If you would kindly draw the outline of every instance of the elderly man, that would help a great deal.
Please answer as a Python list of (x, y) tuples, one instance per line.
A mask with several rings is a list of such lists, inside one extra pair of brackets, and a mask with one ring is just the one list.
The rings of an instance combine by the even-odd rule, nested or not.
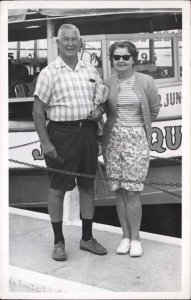
[[(33, 111), (33, 117), (36, 129), (39, 136), (47, 167), (75, 172), (95, 175), (96, 171), (98, 149), (97, 140), (97, 123), (103, 115), (103, 105), (94, 106), (94, 98), (98, 88), (101, 84), (101, 80), (98, 73), (94, 67), (78, 59), (78, 53), (82, 44), (79, 31), (76, 26), (69, 24), (64, 24), (59, 28), (57, 42), (59, 52), (59, 56), (54, 61), (41, 71), (38, 78), (34, 95), (35, 97)], [(80, 197), (80, 213), (82, 221), (82, 237), (80, 241), (80, 249), (91, 252), (98, 255), (105, 255), (108, 251), (96, 241), (92, 235), (92, 227), (94, 212), (94, 178), (82, 177), (77, 177), (60, 172), (50, 172), (50, 187), (48, 203), (48, 209), (54, 234), (54, 245), (52, 255), (53, 259), (60, 261), (66, 260), (65, 245), (65, 241), (62, 230), (63, 214), (63, 201), (66, 191), (70, 191), (77, 185)], [(45, 110), (49, 121), (46, 127)]]

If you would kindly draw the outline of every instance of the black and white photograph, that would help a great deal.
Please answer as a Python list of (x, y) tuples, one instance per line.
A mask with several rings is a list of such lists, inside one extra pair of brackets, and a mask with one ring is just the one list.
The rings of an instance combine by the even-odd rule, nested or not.
[(0, 155), (1, 159), (0, 244), (0, 299), (191, 299), (191, 265), (190, 256), (191, 238), (190, 174), (191, 132), (191, 77), (190, 66), (191, 36), (190, 23), (191, 1), (35, 1), (1, 1), (0, 57), (1, 67), (0, 135), (1, 139)]

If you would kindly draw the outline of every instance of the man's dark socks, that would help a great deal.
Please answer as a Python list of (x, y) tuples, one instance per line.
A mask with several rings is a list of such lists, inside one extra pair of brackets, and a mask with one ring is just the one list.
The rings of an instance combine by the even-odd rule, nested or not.
[(65, 243), (65, 241), (62, 230), (62, 221), (58, 222), (51, 222), (53, 228), (54, 234), (54, 244), (56, 244), (61, 241), (64, 243)]
[(87, 241), (91, 239), (92, 237), (92, 227), (93, 219), (85, 219), (81, 218), (82, 220), (82, 239), (85, 241)]

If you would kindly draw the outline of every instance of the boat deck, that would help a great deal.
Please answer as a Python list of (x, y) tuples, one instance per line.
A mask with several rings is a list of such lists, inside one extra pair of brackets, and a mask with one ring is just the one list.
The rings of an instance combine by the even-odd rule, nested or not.
[(67, 261), (63, 262), (57, 262), (52, 259), (51, 255), (53, 244), (53, 235), (48, 215), (40, 213), (36, 213), (20, 209), (10, 208), (9, 215), (9, 231), (10, 235), (9, 248), (9, 256), (10, 269), (9, 288), (11, 293), (17, 292), (42, 293), (42, 292), (55, 293), (59, 292), (63, 299), (76, 298), (106, 298), (110, 299), (127, 297), (127, 292), (129, 298), (129, 293), (145, 293), (149, 292), (152, 299), (156, 298), (156, 293), (165, 293), (166, 297), (170, 293), (174, 293), (181, 292), (181, 239), (142, 232), (141, 235), (144, 251), (144, 255), (139, 258), (132, 258), (128, 255), (116, 255), (115, 250), (121, 238), (121, 229), (116, 227), (95, 223), (93, 227), (94, 237), (107, 248), (108, 254), (104, 256), (97, 256), (79, 249), (79, 241), (81, 237), (81, 226), (79, 221), (63, 223), (66, 242)]

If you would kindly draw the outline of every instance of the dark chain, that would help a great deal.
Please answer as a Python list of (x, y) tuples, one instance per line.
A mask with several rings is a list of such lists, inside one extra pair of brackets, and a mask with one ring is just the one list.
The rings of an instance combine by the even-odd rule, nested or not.
[[(172, 187), (177, 186), (175, 187), (180, 187), (182, 186), (181, 183), (169, 183), (154, 181), (156, 182), (150, 181), (144, 181), (134, 180), (128, 179), (130, 180), (125, 179), (110, 177), (109, 179), (107, 176), (103, 176), (98, 178), (103, 180), (110, 181), (125, 182), (134, 183), (138, 183), (136, 184), (142, 183), (142, 184), (150, 186), (154, 188), (170, 194), (172, 195), (180, 198), (181, 196), (166, 190), (156, 187), (154, 186), (168, 186)], [(95, 179), (99, 177), (98, 176), (89, 174), (74, 172), (46, 167), (36, 165), (20, 161), (12, 159), (9, 159), (9, 161), (15, 163), (23, 165), (29, 167), (39, 169), (43, 169), (48, 171), (57, 172), (58, 172), (69, 175), (83, 177), (91, 178)]]
[(43, 169), (48, 171), (57, 172), (64, 174), (83, 177), (94, 178), (95, 180), (96, 176), (94, 175), (86, 174), (63, 170), (47, 167), (40, 166), (32, 164), (25, 162), (20, 161), (12, 159), (9, 159), (9, 161), (15, 163), (29, 167), (39, 169)]
[[(31, 142), (19, 145), (13, 146), (8, 148), (9, 150), (19, 148), (30, 145), (35, 144), (40, 142), (40, 140), (36, 140), (36, 141)], [(174, 161), (181, 162), (181, 159), (177, 158), (167, 158), (155, 156), (152, 156), (151, 154), (150, 158), (164, 160)]]
[[(107, 178), (105, 175), (103, 178), (99, 178), (108, 181), (116, 181), (121, 182), (121, 181), (125, 182), (134, 183), (141, 183), (145, 185), (151, 186), (153, 188), (164, 192), (180, 198), (181, 196), (171, 192), (165, 189), (162, 189), (155, 186), (168, 186), (172, 187), (174, 186), (179, 187), (183, 186), (179, 183), (170, 183), (162, 182), (162, 183), (157, 181), (153, 182), (154, 181), (149, 181), (129, 180), (124, 179), (122, 180), (119, 178)], [(50, 171), (63, 173), (69, 175), (84, 177), (87, 177), (96, 179), (97, 177), (98, 176), (94, 175), (80, 173), (68, 171), (55, 169), (53, 168), (49, 168), (36, 165), (23, 162), (16, 160), (9, 159), (10, 162), (12, 162), (24, 165), (30, 167), (40, 169), (48, 170)], [(35, 141), (10, 147), (9, 146), (9, 150), (19, 148), (30, 145), (35, 144), (41, 142), (39, 140)], [(154, 156), (150, 156), (151, 158), (164, 160), (165, 159), (171, 161), (176, 161), (180, 163), (181, 159), (175, 158), (165, 158)], [(59, 159), (61, 162), (60, 158)]]
[(170, 191), (165, 189), (161, 189), (161, 188), (154, 186), (156, 187), (153, 186), (151, 187), (160, 191), (164, 192), (176, 197), (181, 198), (181, 196)]
[(174, 187), (172, 186), (180, 187), (182, 186), (181, 183), (170, 183), (160, 182), (154, 181), (156, 182), (150, 181), (144, 181), (134, 180), (128, 179), (130, 180), (115, 178), (110, 178), (104, 177), (100, 179), (102, 179), (108, 181), (116, 181), (121, 182), (121, 181), (125, 182), (134, 183), (141, 183), (145, 185), (149, 186), (153, 188), (164, 192), (172, 195), (176, 197), (181, 198), (181, 196), (169, 191), (170, 190), (163, 189), (155, 186), (167, 186)]
[(36, 141), (35, 141), (23, 144), (14, 146), (8, 148), (9, 150), (18, 148), (30, 145), (35, 144), (41, 141), (38, 140)]

